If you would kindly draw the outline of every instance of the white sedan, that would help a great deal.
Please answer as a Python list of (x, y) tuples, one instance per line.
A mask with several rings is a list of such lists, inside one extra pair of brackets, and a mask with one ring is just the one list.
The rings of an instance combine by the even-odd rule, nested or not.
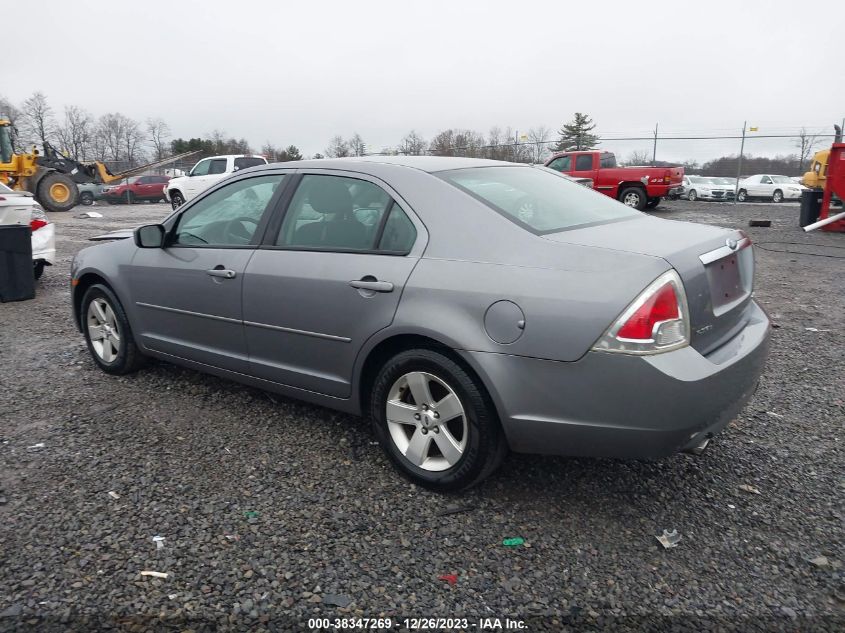
[(790, 177), (780, 175), (758, 174), (746, 178), (740, 181), (737, 200), (743, 202), (749, 199), (758, 198), (768, 199), (775, 203), (779, 203), (785, 200), (800, 199), (804, 186), (794, 182)]
[(699, 199), (706, 200), (725, 200), (733, 198), (733, 187), (718, 181), (719, 179), (708, 177), (691, 175), (689, 176), (684, 176), (683, 183), (684, 192), (682, 195), (692, 202)]
[(45, 212), (30, 193), (14, 191), (0, 182), (0, 225), (17, 224), (29, 224), (32, 230), (31, 239), (34, 274), (36, 279), (40, 278), (46, 265), (54, 265), (56, 252), (54, 224), (50, 221)]

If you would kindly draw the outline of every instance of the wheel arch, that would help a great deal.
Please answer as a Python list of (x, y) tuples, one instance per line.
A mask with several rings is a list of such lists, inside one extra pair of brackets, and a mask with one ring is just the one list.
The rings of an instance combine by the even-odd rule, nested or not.
[(408, 331), (396, 331), (383, 334), (376, 340), (371, 339), (366, 348), (359, 356), (353, 389), (353, 397), (357, 399), (356, 408), (366, 417), (371, 388), (380, 368), (387, 359), (405, 350), (418, 348), (433, 349), (456, 363), (476, 381), (484, 396), (492, 406), (498, 420), (501, 420), (501, 408), (495, 396), (495, 391), (491, 389), (482, 373), (466, 356), (460, 353), (454, 342), (432, 332)]
[(617, 187), (617, 192), (616, 197), (619, 198), (624, 190), (632, 187), (636, 187), (642, 190), (645, 197), (649, 198), (646, 186), (640, 181), (638, 180), (636, 181), (624, 181), (619, 183)]
[(88, 289), (92, 286), (98, 284), (104, 285), (116, 295), (120, 301), (120, 298), (114, 287), (109, 283), (103, 275), (95, 271), (88, 271), (78, 277), (73, 287), (72, 299), (73, 313), (73, 320), (78, 330), (82, 332), (82, 324), (80, 319), (80, 315), (83, 298)]

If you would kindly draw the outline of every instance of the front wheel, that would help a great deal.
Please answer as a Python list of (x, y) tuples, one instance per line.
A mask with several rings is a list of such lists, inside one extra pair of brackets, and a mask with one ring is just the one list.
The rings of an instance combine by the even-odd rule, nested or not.
[(737, 194), (737, 200), (740, 202), (745, 202), (748, 198), (746, 190), (742, 189), (740, 189)]
[(175, 210), (185, 203), (183, 195), (178, 191), (171, 191), (170, 196), (172, 209)]
[(693, 201), (693, 202), (697, 200), (697, 194), (696, 190), (692, 189), (694, 190), (690, 190), (687, 196), (688, 201)]
[(88, 191), (84, 191), (80, 193), (80, 204), (85, 206), (89, 206), (93, 205), (94, 197), (92, 193)]
[(782, 202), (784, 198), (783, 194), (781, 190), (775, 190), (773, 193), (772, 199), (773, 203), (778, 203)]
[(68, 211), (78, 203), (79, 197), (79, 191), (75, 182), (65, 174), (53, 171), (43, 176), (37, 185), (36, 198), (47, 211), (56, 212)]
[(645, 191), (639, 187), (628, 187), (621, 192), (618, 199), (625, 205), (641, 211), (646, 208), (647, 198)]
[(507, 446), (492, 404), (481, 386), (462, 367), (440, 352), (430, 349), (412, 349), (398, 354), (386, 362), (376, 378), (371, 393), (369, 410), (376, 437), (395, 466), (413, 481), (425, 487), (442, 492), (468, 488), (486, 478), (499, 466), (507, 451)]
[(86, 291), (81, 304), (80, 320), (88, 349), (95, 363), (106, 373), (121, 375), (136, 371), (143, 363), (144, 359), (135, 342), (128, 320), (120, 302), (111, 290), (105, 285), (95, 284)]

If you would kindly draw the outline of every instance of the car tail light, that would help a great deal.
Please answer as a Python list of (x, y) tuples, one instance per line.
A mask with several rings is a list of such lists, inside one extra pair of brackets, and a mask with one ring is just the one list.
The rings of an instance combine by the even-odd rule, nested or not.
[(46, 214), (42, 208), (38, 206), (34, 206), (31, 211), (30, 222), (31, 231), (35, 231), (49, 224), (49, 220)]
[(593, 350), (634, 354), (653, 354), (673, 350), (688, 345), (690, 338), (690, 321), (685, 292), (680, 277), (673, 269), (660, 276), (645, 289), (629, 306), (594, 346)]
[(669, 174), (665, 175), (663, 180), (664, 180), (665, 183), (669, 183), (671, 182), (671, 178)]

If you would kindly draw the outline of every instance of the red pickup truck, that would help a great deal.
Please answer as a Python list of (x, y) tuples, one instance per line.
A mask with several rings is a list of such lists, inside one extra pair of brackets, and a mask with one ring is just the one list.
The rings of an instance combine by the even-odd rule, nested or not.
[(662, 197), (669, 195), (672, 190), (681, 187), (684, 174), (684, 167), (618, 167), (614, 153), (603, 151), (572, 151), (553, 155), (544, 165), (570, 176), (592, 178), (595, 189), (626, 204), (639, 210), (656, 207)]

